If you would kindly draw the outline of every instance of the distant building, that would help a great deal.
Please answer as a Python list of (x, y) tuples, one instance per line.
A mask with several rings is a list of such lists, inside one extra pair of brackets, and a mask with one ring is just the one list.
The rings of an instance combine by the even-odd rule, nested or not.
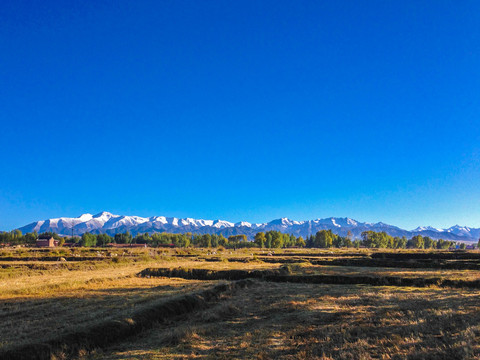
[(36, 241), (36, 246), (39, 247), (54, 247), (58, 246), (59, 242), (60, 241), (56, 240), (52, 237), (48, 238), (38, 238)]

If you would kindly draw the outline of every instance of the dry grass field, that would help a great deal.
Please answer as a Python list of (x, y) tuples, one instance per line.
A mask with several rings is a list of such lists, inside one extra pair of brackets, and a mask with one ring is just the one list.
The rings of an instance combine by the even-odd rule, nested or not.
[(261, 283), (256, 283), (245, 290), (193, 316), (179, 318), (175, 324), (162, 324), (128, 341), (98, 352), (91, 359), (290, 359), (458, 359), (475, 358), (480, 355), (480, 334), (479, 291), (458, 291), (434, 289), (422, 289), (361, 286)]
[(116, 266), (77, 270), (60, 269), (56, 270), (37, 271), (22, 277), (13, 277), (2, 281), (0, 285), (0, 319), (1, 346), (5, 347), (54, 338), (63, 333), (90, 326), (96, 323), (120, 316), (128, 316), (129, 312), (151, 302), (157, 301), (183, 293), (195, 291), (210, 286), (210, 282), (190, 281), (179, 279), (156, 279), (140, 278), (134, 275), (142, 268), (140, 264), (127, 264), (123, 266)]
[[(230, 250), (220, 249), (137, 249), (118, 250), (116, 255), (104, 249), (63, 249), (51, 251), (20, 249), (2, 249), (0, 256), (0, 358), (49, 359), (75, 358), (104, 359), (166, 359), (179, 358), (226, 359), (480, 359), (480, 285), (463, 286), (462, 281), (480, 281), (480, 271), (473, 270), (446, 269), (434, 262), (426, 267), (392, 267), (315, 265), (313, 259), (326, 256), (336, 259), (362, 256), (368, 260), (375, 252), (363, 249), (326, 251), (297, 249), (275, 251), (274, 256), (261, 249)], [(416, 286), (379, 286), (375, 283), (339, 284), (307, 283), (312, 276), (377, 279), (387, 277), (422, 279), (434, 278), (458, 281), (460, 287)], [(209, 269), (213, 277), (209, 280), (175, 277), (138, 276), (146, 268), (179, 269), (178, 273), (191, 274), (189, 269)], [(237, 286), (238, 282), (215, 277), (218, 271), (254, 270), (258, 274), (282, 274), (282, 282), (272, 282), (271, 277), (257, 278)], [(451, 254), (444, 251), (441, 256), (455, 261), (460, 256), (476, 266), (478, 253)], [(288, 282), (288, 278), (297, 276), (297, 283)], [(423, 256), (421, 252), (414, 251), (415, 256)]]

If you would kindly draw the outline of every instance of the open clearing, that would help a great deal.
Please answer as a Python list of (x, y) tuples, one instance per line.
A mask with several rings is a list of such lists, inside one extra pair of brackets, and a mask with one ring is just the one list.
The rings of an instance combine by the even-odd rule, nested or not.
[[(326, 258), (341, 261), (351, 258), (374, 261), (379, 252), (353, 249), (330, 251), (315, 250), (277, 251), (273, 256), (260, 249), (230, 251), (206, 249), (139, 249), (126, 251), (116, 257), (108, 256), (106, 249), (85, 249), (45, 251), (8, 249), (0, 253), (0, 358), (21, 359), (85, 358), (94, 359), (170, 359), (174, 358), (241, 359), (472, 359), (480, 358), (480, 271), (455, 269), (467, 261), (469, 268), (479, 266), (479, 252), (436, 252), (402, 251), (399, 255), (392, 252), (379, 255), (383, 259), (394, 256), (389, 266), (324, 265), (315, 264), (315, 259)], [(354, 279), (354, 283), (308, 283), (320, 277), (336, 281)], [(144, 269), (167, 269), (169, 276), (156, 276)], [(57, 261), (68, 254), (77, 261)], [(445, 269), (445, 262), (454, 263), (453, 269)], [(196, 276), (201, 272), (209, 275), (208, 280)], [(436, 279), (434, 283), (425, 285), (424, 279)], [(224, 274), (236, 274), (236, 278), (225, 278)], [(408, 263), (408, 267), (394, 266)]]

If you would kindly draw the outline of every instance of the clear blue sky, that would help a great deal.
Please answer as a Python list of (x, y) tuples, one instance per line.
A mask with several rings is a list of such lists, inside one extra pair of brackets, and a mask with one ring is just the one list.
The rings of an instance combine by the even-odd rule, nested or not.
[(0, 2), (0, 120), (1, 126), (0, 229), (8, 230), (36, 220), (106, 210), (114, 213), (147, 216), (158, 215), (259, 222), (285, 217), (302, 220), (333, 216), (346, 216), (369, 222), (383, 221), (409, 229), (422, 225), (445, 227), (457, 224), (480, 227), (480, 2), (476, 1), (157, 1), (40, 1), (4, 0)]

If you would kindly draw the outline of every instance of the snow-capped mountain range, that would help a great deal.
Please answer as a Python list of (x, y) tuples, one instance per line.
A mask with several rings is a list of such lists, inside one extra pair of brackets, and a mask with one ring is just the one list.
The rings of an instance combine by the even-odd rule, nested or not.
[(64, 235), (81, 235), (87, 232), (96, 234), (105, 233), (112, 235), (128, 231), (132, 234), (161, 232), (180, 233), (204, 233), (229, 235), (246, 234), (251, 240), (257, 232), (262, 231), (277, 230), (283, 232), (305, 237), (323, 229), (330, 229), (335, 233), (345, 237), (350, 230), (355, 238), (360, 238), (362, 232), (370, 230), (377, 231), (384, 231), (393, 236), (405, 236), (409, 238), (415, 235), (429, 236), (434, 239), (440, 239), (460, 241), (478, 241), (480, 234), (480, 228), (472, 228), (456, 225), (446, 229), (439, 229), (431, 227), (419, 227), (413, 230), (405, 230), (398, 227), (380, 222), (376, 223), (361, 222), (348, 218), (330, 218), (302, 221), (295, 221), (287, 218), (283, 218), (264, 223), (252, 224), (248, 222), (242, 222), (234, 223), (222, 220), (200, 220), (189, 218), (178, 219), (180, 218), (159, 216), (148, 217), (115, 215), (108, 212), (103, 212), (95, 215), (84, 214), (76, 218), (63, 217), (34, 222), (18, 229), (24, 233), (36, 231), (40, 233), (49, 231)]

